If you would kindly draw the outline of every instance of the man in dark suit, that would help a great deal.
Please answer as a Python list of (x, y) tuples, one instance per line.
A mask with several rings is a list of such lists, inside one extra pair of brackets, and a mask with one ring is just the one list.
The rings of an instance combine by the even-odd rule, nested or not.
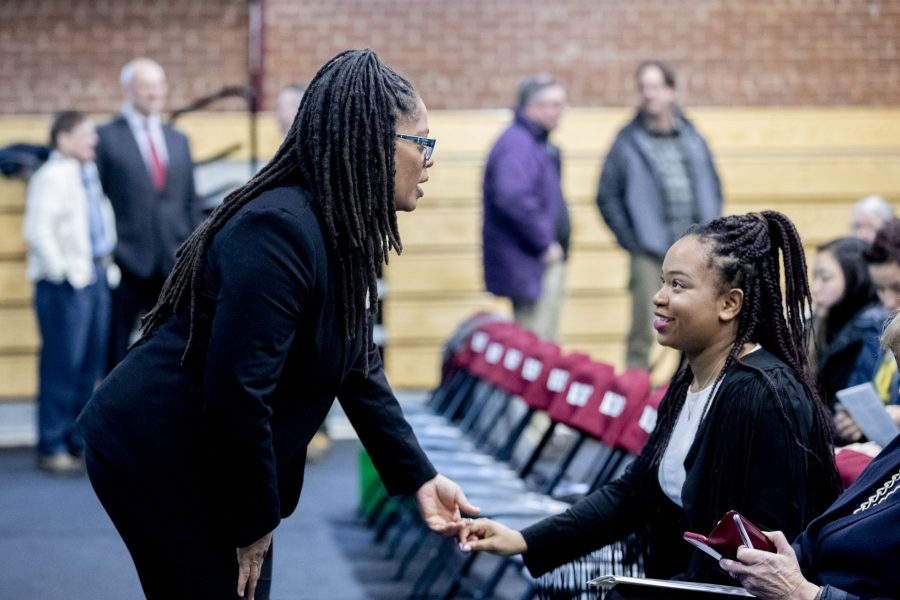
[(123, 358), (139, 316), (154, 306), (162, 286), (174, 264), (175, 251), (194, 229), (197, 219), (193, 166), (188, 140), (184, 135), (161, 122), (160, 114), (165, 104), (167, 89), (166, 76), (161, 66), (150, 59), (137, 58), (124, 65), (120, 76), (124, 97), (121, 114), (98, 130), (97, 163), (102, 185), (114, 208), (119, 239), (114, 257), (122, 272), (121, 284), (112, 292), (112, 315), (108, 366), (110, 370)]

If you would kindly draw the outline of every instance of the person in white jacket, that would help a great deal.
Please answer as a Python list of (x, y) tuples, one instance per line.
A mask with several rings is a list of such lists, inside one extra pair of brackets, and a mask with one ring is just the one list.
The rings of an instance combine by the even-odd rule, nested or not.
[(110, 285), (117, 283), (118, 272), (111, 258), (116, 242), (115, 221), (111, 205), (102, 192), (94, 162), (94, 151), (97, 141), (95, 125), (85, 114), (77, 111), (63, 111), (54, 116), (50, 134), (53, 149), (48, 160), (32, 177), (29, 183), (23, 230), (28, 249), (27, 276), (35, 284), (34, 301), (42, 342), (40, 353), (38, 407), (38, 468), (55, 475), (77, 475), (84, 472), (83, 457), (84, 443), (74, 423), (104, 371), (110, 315)]

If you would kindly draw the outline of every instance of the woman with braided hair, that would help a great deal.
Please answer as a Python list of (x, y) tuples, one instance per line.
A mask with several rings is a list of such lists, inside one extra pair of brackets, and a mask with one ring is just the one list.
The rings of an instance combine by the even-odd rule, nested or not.
[(142, 337), (97, 391), (79, 419), (88, 447), (86, 460), (93, 487), (131, 552), (147, 598), (260, 598), (268, 593), (255, 585), (272, 571), (269, 548), (273, 530), (297, 505), (303, 479), (305, 448), (337, 396), (392, 494), (415, 493), (423, 516), (433, 529), (453, 535), (459, 528), (459, 510), (475, 511), (456, 484), (437, 474), (420, 448), (391, 391), (370, 334), (378, 265), (402, 249), (395, 211), (414, 211), (432, 162), (426, 108), (408, 81), (380, 62), (372, 50), (342, 52), (322, 67), (308, 87), (288, 135), (271, 161), (245, 185), (234, 192), (184, 244), (155, 308), (145, 318)]
[(485, 550), (502, 554), (522, 553), (526, 565), (535, 576), (637, 532), (646, 540), (645, 572), (648, 577), (724, 583), (730, 582), (714, 561), (681, 540), (684, 531), (707, 533), (728, 510), (736, 510), (764, 529), (780, 529), (793, 537), (841, 491), (832, 453), (828, 411), (818, 397), (810, 377), (803, 320), (810, 302), (804, 253), (796, 228), (783, 214), (771, 211), (722, 218), (694, 227), (667, 251), (662, 270), (661, 287), (654, 297), (654, 324), (660, 343), (682, 351), (682, 364), (659, 408), (658, 424), (641, 453), (620, 477), (582, 499), (564, 513), (544, 520), (519, 532), (483, 518), (465, 526), (458, 536), (463, 550)]

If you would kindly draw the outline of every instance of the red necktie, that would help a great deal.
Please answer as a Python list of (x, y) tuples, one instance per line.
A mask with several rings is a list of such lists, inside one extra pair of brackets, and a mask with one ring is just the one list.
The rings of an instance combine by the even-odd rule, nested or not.
[(150, 155), (150, 168), (153, 190), (159, 192), (165, 187), (166, 177), (166, 166), (160, 158), (156, 150), (148, 121), (144, 121), (145, 131), (147, 138)]

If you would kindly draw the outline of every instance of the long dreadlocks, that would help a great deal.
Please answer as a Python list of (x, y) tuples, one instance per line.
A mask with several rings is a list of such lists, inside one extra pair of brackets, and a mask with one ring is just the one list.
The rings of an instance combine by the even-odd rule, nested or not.
[(190, 331), (182, 362), (192, 347), (199, 289), (208, 249), (217, 232), (243, 207), (266, 190), (290, 183), (299, 183), (309, 190), (321, 210), (332, 255), (336, 258), (337, 297), (342, 309), (343, 329), (348, 339), (354, 339), (362, 323), (364, 350), (369, 344), (366, 303), (367, 296), (375, 310), (377, 266), (388, 261), (389, 250), (402, 251), (394, 203), (394, 135), (396, 118), (414, 119), (417, 115), (417, 96), (411, 84), (384, 64), (371, 49), (343, 51), (321, 68), (309, 85), (289, 133), (270, 162), (245, 185), (231, 193), (178, 250), (176, 265), (165, 283), (158, 302), (142, 321), (143, 337), (149, 336), (177, 311), (190, 309)]

